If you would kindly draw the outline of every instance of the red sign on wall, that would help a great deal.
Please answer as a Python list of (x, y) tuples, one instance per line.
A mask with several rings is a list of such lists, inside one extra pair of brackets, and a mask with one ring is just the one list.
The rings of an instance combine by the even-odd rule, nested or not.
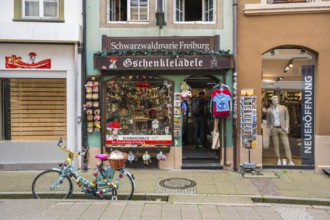
[(35, 62), (37, 54), (34, 52), (30, 52), (29, 55), (30, 58), (28, 62), (24, 62), (21, 57), (15, 55), (7, 56), (6, 57), (6, 68), (11, 68), (9, 69), (18, 68), (39, 69), (50, 69), (51, 67), (51, 59), (46, 59), (36, 62)]

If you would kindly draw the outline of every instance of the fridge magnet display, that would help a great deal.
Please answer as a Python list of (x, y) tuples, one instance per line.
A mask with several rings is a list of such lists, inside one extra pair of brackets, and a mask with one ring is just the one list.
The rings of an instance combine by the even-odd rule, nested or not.
[(174, 107), (174, 114), (178, 115), (181, 114), (181, 108), (179, 107)]
[(174, 137), (177, 138), (181, 137), (181, 130), (174, 130)]
[(181, 100), (181, 93), (174, 93), (174, 100)]
[(174, 129), (180, 129), (181, 128), (181, 124), (179, 123), (174, 123)]
[(180, 123), (180, 116), (175, 115), (174, 118), (174, 123)]
[(86, 96), (85, 94), (86, 102), (83, 106), (83, 107), (85, 111), (88, 123), (87, 126), (87, 132), (90, 133), (99, 133), (101, 128), (100, 123), (95, 123), (100, 121), (100, 112), (101, 114), (99, 107), (99, 85), (98, 78), (94, 76), (90, 76), (85, 84), (85, 88)]
[(179, 100), (175, 100), (174, 103), (174, 107), (181, 107), (181, 101)]

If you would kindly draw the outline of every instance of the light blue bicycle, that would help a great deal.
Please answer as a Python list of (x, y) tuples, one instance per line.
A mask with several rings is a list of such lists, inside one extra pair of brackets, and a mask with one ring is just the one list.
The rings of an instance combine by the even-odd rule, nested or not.
[[(116, 167), (106, 166), (98, 165), (96, 170), (93, 175), (94, 176), (92, 181), (87, 180), (76, 171), (73, 165), (74, 157), (81, 155), (86, 155), (88, 148), (82, 153), (71, 152), (63, 143), (62, 139), (60, 139), (57, 145), (59, 147), (67, 152), (67, 158), (64, 163), (60, 164), (60, 168), (55, 168), (41, 172), (40, 174), (36, 176), (32, 184), (32, 192), (34, 197), (38, 199), (69, 199), (73, 192), (73, 184), (72, 180), (77, 184), (86, 195), (95, 198), (104, 199), (109, 197), (113, 200), (130, 200), (133, 196), (135, 185), (134, 176), (127, 171), (124, 166), (127, 157), (119, 161), (115, 161)], [(109, 156), (106, 154), (99, 154), (95, 156), (101, 161), (109, 160)], [(107, 196), (107, 194), (111, 194), (111, 196)]]

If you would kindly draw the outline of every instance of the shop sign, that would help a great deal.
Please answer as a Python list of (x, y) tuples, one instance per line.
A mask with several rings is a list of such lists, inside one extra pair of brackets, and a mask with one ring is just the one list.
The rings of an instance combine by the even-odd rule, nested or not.
[(219, 50), (220, 35), (210, 36), (194, 36), (192, 37), (188, 36), (166, 37), (109, 37), (103, 34), (102, 39), (102, 51), (127, 50), (162, 50), (160, 49), (171, 51), (188, 51), (193, 50), (204, 51)]
[(314, 65), (303, 65), (302, 68), (303, 85), (302, 96), (302, 146), (301, 150), (302, 160), (302, 165), (314, 165)]
[(161, 56), (114, 56), (102, 57), (94, 56), (94, 69), (103, 70), (132, 70), (155, 69), (209, 69), (230, 68), (234, 68), (234, 63), (232, 55), (182, 55), (177, 57)]
[(115, 139), (111, 138), (111, 136), (108, 137), (106, 141), (106, 144), (123, 145), (127, 144), (146, 145), (171, 145), (173, 144), (171, 135), (117, 135), (119, 136)]
[(37, 54), (35, 52), (31, 52), (27, 55), (29, 55), (29, 60), (25, 62), (25, 61), (22, 60), (22, 57), (16, 55), (6, 56), (5, 59), (6, 68), (11, 69), (21, 68), (28, 69), (50, 69), (51, 67), (51, 59), (45, 59), (40, 61), (36, 61)]

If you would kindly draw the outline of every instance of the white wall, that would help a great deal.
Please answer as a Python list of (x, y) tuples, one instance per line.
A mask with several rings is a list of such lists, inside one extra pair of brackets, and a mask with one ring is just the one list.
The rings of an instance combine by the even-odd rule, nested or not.
[(58, 22), (27, 22), (13, 21), (14, 13), (14, 5), (13, 0), (0, 0), (0, 40), (10, 42), (55, 42), (68, 43), (77, 42), (81, 40), (82, 11), (81, 0), (74, 0), (64, 1), (64, 23)]

